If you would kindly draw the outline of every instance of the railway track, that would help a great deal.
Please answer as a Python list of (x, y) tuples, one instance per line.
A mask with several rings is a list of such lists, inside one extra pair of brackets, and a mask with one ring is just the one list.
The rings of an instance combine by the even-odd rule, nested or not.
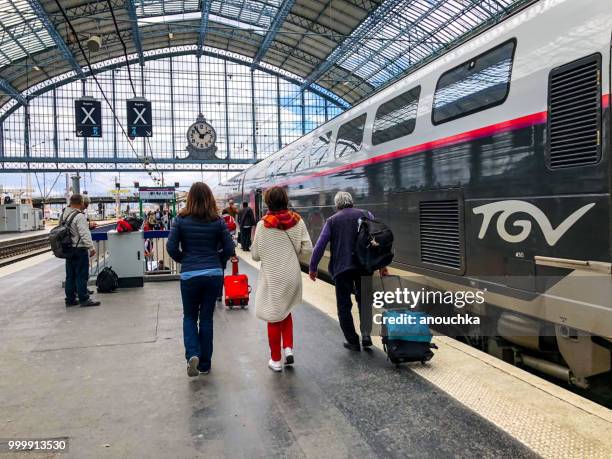
[(51, 250), (48, 238), (48, 234), (40, 235), (5, 241), (0, 242), (0, 267), (43, 253), (47, 252)]
[[(0, 267), (8, 265), (37, 255), (51, 251), (48, 238), (49, 234), (38, 234), (40, 235), (28, 236), (22, 238), (0, 241)], [(114, 222), (109, 224), (102, 224), (94, 230), (95, 232), (108, 231), (116, 227)]]

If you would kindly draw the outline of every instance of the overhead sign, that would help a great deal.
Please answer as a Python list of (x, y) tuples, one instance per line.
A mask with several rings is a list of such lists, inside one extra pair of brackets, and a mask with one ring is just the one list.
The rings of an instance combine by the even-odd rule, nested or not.
[(84, 97), (75, 100), (75, 110), (76, 132), (76, 137), (102, 137), (102, 117), (101, 102), (91, 97)]
[(143, 98), (134, 98), (126, 100), (128, 129), (128, 136), (132, 138), (139, 137), (152, 137), (152, 107), (151, 102)]
[(171, 200), (175, 199), (175, 189), (172, 187), (140, 187), (139, 190), (139, 196), (141, 200), (156, 201), (162, 201)]

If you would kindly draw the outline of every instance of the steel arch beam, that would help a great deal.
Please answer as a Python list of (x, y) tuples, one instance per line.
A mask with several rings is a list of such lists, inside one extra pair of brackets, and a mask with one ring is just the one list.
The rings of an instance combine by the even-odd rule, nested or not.
[[(330, 90), (320, 86), (313, 84), (309, 91), (327, 100), (334, 105), (344, 109), (350, 108), (351, 104)], [(53, 89), (78, 80), (82, 78), (72, 75), (64, 75), (53, 78), (53, 83), (39, 88), (29, 93), (27, 97), (31, 99), (41, 95)], [(158, 53), (145, 53), (144, 60), (147, 61), (177, 56), (194, 55), (194, 49), (184, 50), (177, 50), (173, 51), (172, 48), (168, 48)], [(93, 70), (96, 75), (109, 70), (120, 68), (133, 64), (137, 62), (137, 58), (132, 58), (125, 61), (119, 58), (110, 60), (107, 65), (97, 67)], [(260, 71), (280, 78), (296, 85), (300, 85), (301, 81), (290, 76), (264, 66), (260, 64), (256, 69)], [(228, 55), (203, 50), (202, 54), (246, 66), (250, 66), (250, 63)], [(6, 110), (0, 117), (0, 123), (4, 121), (19, 108), (18, 104)], [(88, 69), (85, 76), (89, 77), (91, 74)]]
[(126, 4), (132, 28), (132, 37), (138, 56), (139, 63), (142, 68), (144, 65), (144, 60), (142, 42), (135, 5), (133, 0), (126, 0)]
[(295, 0), (284, 0), (267, 32), (265, 37), (255, 57), (251, 66), (252, 71), (261, 61), (266, 54), (290, 11), (295, 3)]
[(9, 96), (14, 99), (22, 105), (26, 105), (27, 103), (26, 98), (16, 89), (7, 81), (4, 79), (0, 78), (0, 89), (4, 92)]
[(55, 43), (59, 50), (75, 72), (79, 78), (85, 78), (83, 71), (65, 42), (52, 23), (48, 15), (38, 0), (27, 0), (29, 4)]
[(201, 17), (199, 29), (198, 34), (198, 38), (196, 55), (198, 59), (202, 57), (205, 38), (208, 31), (209, 17), (211, 7), (212, 3), (212, 0), (202, 0), (201, 5)]
[(355, 48), (358, 43), (369, 35), (397, 6), (401, 4), (405, 0), (387, 0), (379, 6), (355, 29), (355, 33), (345, 38), (342, 43), (331, 52), (327, 57), (305, 80), (300, 89), (306, 89), (328, 71), (344, 57), (350, 50)]

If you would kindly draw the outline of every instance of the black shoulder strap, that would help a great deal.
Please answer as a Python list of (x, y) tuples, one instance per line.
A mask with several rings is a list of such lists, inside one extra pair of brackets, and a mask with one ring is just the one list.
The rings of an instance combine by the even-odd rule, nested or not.
[(70, 226), (75, 218), (76, 218), (77, 214), (78, 214), (82, 213), (80, 211), (76, 211), (71, 214), (66, 221), (66, 226)]

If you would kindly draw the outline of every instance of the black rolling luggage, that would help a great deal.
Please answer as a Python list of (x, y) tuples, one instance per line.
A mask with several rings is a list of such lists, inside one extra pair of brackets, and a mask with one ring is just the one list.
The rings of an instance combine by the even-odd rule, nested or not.
[[(423, 364), (431, 359), (434, 355), (432, 349), (438, 349), (435, 344), (431, 343), (432, 335), (428, 325), (420, 322), (426, 315), (423, 313), (410, 310), (386, 310), (383, 314), (382, 338), (383, 346), (389, 360), (394, 364), (398, 365), (402, 363), (415, 362), (420, 362)], [(406, 323), (410, 317), (414, 318), (414, 323)]]

